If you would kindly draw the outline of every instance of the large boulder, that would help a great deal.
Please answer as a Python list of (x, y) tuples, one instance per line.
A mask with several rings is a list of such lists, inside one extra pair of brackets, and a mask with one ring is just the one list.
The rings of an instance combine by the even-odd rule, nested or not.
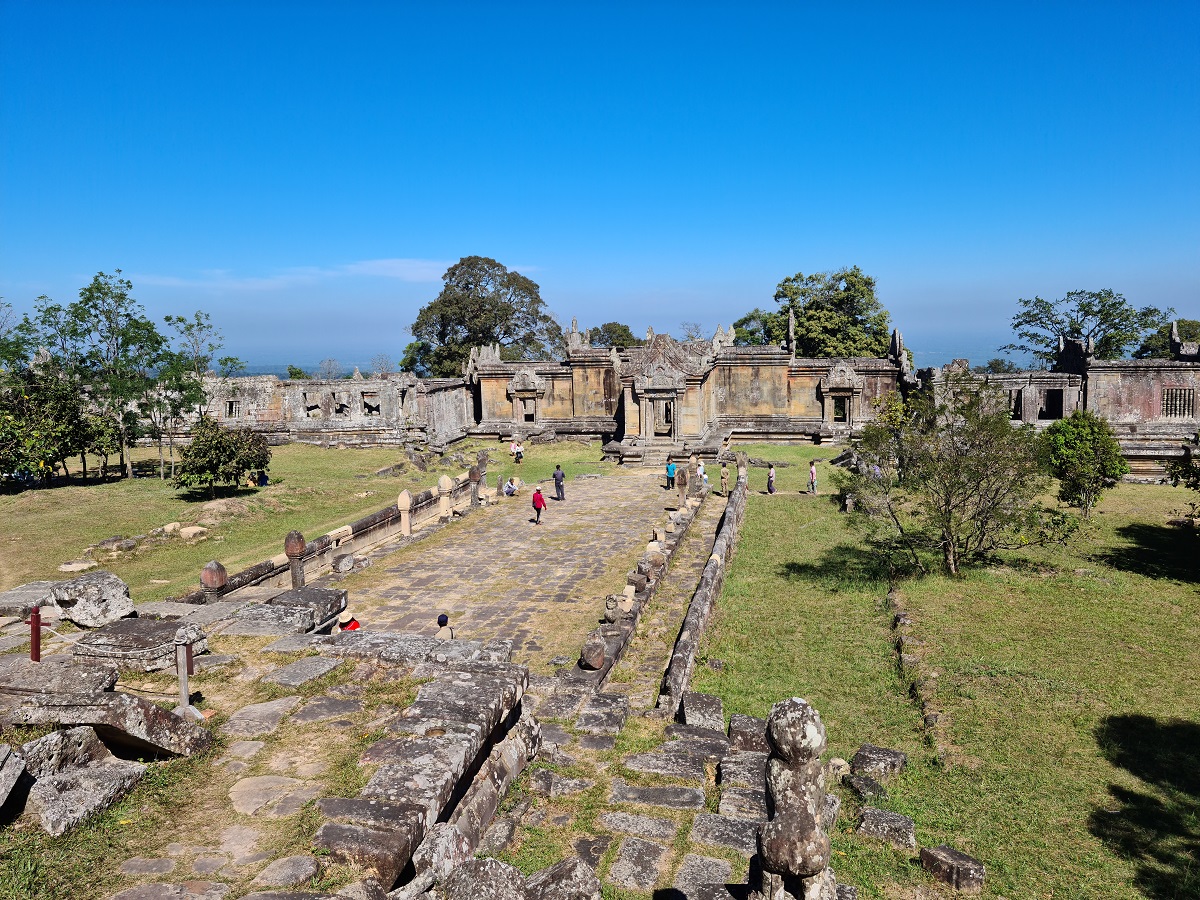
[(113, 574), (105, 571), (87, 572), (71, 580), (56, 583), (50, 592), (50, 599), (59, 612), (62, 618), (82, 626), (96, 628), (134, 614), (134, 609), (127, 585)]

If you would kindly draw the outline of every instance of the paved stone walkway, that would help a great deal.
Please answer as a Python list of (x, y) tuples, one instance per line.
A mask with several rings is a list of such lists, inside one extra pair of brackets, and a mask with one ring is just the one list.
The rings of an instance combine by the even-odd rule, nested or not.
[(669, 509), (674, 509), (675, 495), (664, 491), (657, 473), (637, 472), (614, 476), (572, 479), (566, 485), (566, 502), (554, 502), (552, 485), (542, 486), (549, 502), (540, 525), (534, 525), (530, 487), (518, 497), (478, 510), (436, 535), (375, 561), (374, 566), (387, 568), (384, 580), (372, 569), (361, 588), (348, 583), (355, 612), (370, 629), (434, 635), (437, 614), (447, 613), (459, 639), (512, 638), (515, 662), (544, 663), (554, 654), (575, 655), (583, 638), (603, 614), (605, 594), (621, 591), (626, 574)]

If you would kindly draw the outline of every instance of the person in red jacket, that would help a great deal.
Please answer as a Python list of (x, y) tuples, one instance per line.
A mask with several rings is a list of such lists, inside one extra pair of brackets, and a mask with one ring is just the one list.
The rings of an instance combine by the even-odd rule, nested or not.
[(535, 517), (534, 524), (540, 524), (540, 518), (542, 511), (547, 505), (545, 499), (542, 494), (540, 488), (535, 488), (532, 498), (532, 505), (535, 512)]

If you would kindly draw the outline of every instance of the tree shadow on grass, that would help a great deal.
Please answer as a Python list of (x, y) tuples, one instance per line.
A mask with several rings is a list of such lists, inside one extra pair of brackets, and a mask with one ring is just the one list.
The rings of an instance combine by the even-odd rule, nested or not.
[(1149, 789), (1142, 791), (1115, 784), (1108, 785), (1114, 808), (1097, 809), (1089, 818), (1089, 830), (1119, 855), (1137, 867), (1134, 883), (1144, 896), (1153, 900), (1179, 900), (1200, 897), (1200, 723), (1182, 720), (1161, 721), (1145, 715), (1108, 716), (1096, 729), (1097, 744), (1108, 760), (1142, 780)]
[(1197, 537), (1192, 531), (1170, 526), (1136, 522), (1119, 527), (1115, 532), (1130, 544), (1110, 548), (1092, 555), (1092, 559), (1115, 568), (1152, 577), (1191, 582), (1200, 581), (1200, 567), (1197, 563)]
[(855, 545), (840, 544), (826, 550), (813, 561), (789, 561), (778, 566), (777, 575), (786, 580), (819, 581), (839, 587), (848, 587), (887, 581), (889, 574), (887, 562), (883, 555)]

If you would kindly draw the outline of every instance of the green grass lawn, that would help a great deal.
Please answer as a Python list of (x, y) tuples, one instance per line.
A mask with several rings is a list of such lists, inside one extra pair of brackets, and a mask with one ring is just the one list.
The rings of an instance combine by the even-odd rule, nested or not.
[[(1187, 898), (1200, 896), (1200, 537), (1164, 524), (1187, 499), (1183, 491), (1160, 486), (1122, 485), (1104, 499), (1098, 512), (1070, 547), (1013, 554), (955, 580), (936, 575), (900, 586), (928, 667), (937, 674), (937, 700), (948, 715), (953, 754), (944, 765), (924, 740), (919, 715), (896, 668), (883, 581), (874, 562), (831, 502), (786, 493), (794, 469), (779, 469), (781, 496), (751, 496), (742, 537), (702, 653), (725, 664), (721, 669), (698, 665), (694, 688), (723, 696), (727, 711), (763, 715), (781, 698), (798, 694), (815, 703), (828, 728), (831, 754), (848, 758), (862, 741), (896, 747), (910, 754), (910, 771), (889, 785), (890, 800), (880, 805), (914, 817), (921, 845), (948, 843), (982, 859), (989, 868), (985, 897)], [(833, 868), (867, 897), (897, 897), (932, 885), (910, 855), (867, 842), (850, 833), (856, 807), (845, 793), (846, 813), (834, 838)], [(804, 460), (823, 448), (752, 448), (751, 456)], [(764, 470), (751, 470), (751, 486), (765, 486)]]
[[(372, 474), (405, 458), (398, 448), (335, 450), (297, 443), (274, 448), (270, 470), (271, 484), (263, 489), (241, 489), (236, 496), (247, 503), (248, 512), (225, 519), (210, 529), (208, 539), (195, 544), (177, 539), (109, 559), (103, 552), (95, 557), (102, 567), (126, 581), (136, 602), (180, 595), (198, 587), (199, 571), (208, 560), (219, 559), (231, 573), (280, 553), (286, 533), (297, 528), (310, 539), (391, 504), (402, 489), (418, 490), (433, 486), (441, 474), (459, 475), (465, 467), (447, 462), (422, 473), (410, 464), (400, 477)], [(192, 498), (154, 476), (106, 483), (73, 484), (0, 496), (0, 591), (35, 580), (70, 578), (56, 569), (60, 564), (78, 558), (85, 548), (108, 537), (143, 535), (169, 522), (194, 523), (204, 515), (201, 508), (208, 497)], [(560, 462), (570, 475), (613, 469), (600, 465), (600, 446), (566, 442), (547, 446), (530, 446), (518, 473), (526, 482), (549, 478), (555, 464)], [(488, 482), (494, 486), (497, 475), (516, 471), (507, 454), (506, 443), (470, 441), (451, 448), (471, 462), (477, 449), (489, 448), (493, 461)], [(134, 456), (157, 471), (157, 450), (142, 447)]]

